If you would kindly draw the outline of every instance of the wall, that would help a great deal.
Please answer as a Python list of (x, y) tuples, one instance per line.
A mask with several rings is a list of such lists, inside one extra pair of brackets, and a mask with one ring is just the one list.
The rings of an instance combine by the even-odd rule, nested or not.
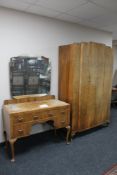
[[(75, 42), (86, 41), (93, 41), (107, 44), (107, 45), (111, 46), (112, 38), (111, 33), (109, 33), (84, 27), (79, 25), (65, 22), (61, 21), (30, 14), (8, 9), (0, 8), (0, 111), (4, 100), (10, 98), (9, 87), (9, 72), (8, 65), (10, 57), (22, 55), (34, 56), (38, 56), (42, 55), (50, 58), (52, 63), (52, 67), (51, 90), (51, 94), (55, 94), (57, 97), (58, 85), (58, 46), (61, 45)], [(2, 132), (2, 120), (0, 114), (0, 142), (3, 141)]]
[(113, 86), (116, 85), (117, 85), (117, 45), (113, 45), (113, 55), (114, 59), (113, 62), (114, 60), (113, 69)]

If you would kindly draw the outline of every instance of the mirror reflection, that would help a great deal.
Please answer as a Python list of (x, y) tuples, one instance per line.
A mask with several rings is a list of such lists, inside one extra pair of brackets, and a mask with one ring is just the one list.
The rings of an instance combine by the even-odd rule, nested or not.
[(49, 58), (43, 57), (45, 56), (37, 57), (27, 57), (20, 56), (16, 57), (12, 57), (10, 60), (10, 88), (11, 96), (25, 95), (30, 94), (39, 94), (43, 93), (48, 94), (50, 93), (50, 89), (51, 73), (51, 69), (50, 62)]

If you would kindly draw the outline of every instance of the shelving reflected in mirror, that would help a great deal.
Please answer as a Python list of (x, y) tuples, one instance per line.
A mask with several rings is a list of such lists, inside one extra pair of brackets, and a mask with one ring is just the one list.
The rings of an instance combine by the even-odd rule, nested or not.
[(10, 62), (9, 66), (10, 72), (10, 88), (11, 96), (15, 96), (33, 94), (50, 94), (51, 75), (51, 66), (49, 58), (47, 58), (43, 56), (39, 57), (35, 57), (17, 56), (19, 57), (14, 57), (10, 58)]

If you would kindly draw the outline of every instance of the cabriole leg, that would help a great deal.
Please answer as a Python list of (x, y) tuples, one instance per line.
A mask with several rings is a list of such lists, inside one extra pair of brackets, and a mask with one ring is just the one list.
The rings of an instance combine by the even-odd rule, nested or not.
[(14, 144), (16, 140), (17, 139), (10, 139), (9, 141), (10, 143), (11, 149), (11, 153), (12, 159), (11, 157), (11, 162), (14, 162), (15, 160), (15, 153)]
[(66, 127), (67, 131), (66, 142), (68, 144), (70, 144), (71, 140), (71, 127), (69, 126)]

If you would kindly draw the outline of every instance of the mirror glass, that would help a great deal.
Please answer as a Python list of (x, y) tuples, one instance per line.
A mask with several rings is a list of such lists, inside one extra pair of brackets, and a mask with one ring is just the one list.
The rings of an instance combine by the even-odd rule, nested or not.
[(51, 69), (50, 62), (49, 58), (43, 57), (45, 56), (37, 57), (27, 57), (20, 56), (16, 57), (12, 57), (10, 60), (10, 88), (11, 96), (25, 95), (30, 94), (48, 94), (50, 93)]

